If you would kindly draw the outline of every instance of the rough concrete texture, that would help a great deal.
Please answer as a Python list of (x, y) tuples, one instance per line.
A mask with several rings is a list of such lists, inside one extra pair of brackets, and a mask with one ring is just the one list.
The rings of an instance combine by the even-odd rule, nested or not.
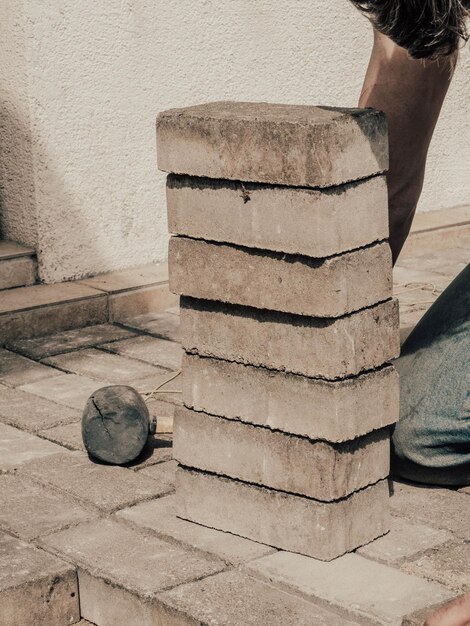
[(34, 432), (41, 429), (63, 424), (79, 421), (81, 417), (81, 412), (57, 403), (17, 389), (12, 390), (0, 384), (0, 414), (2, 421), (19, 428)]
[[(36, 461), (26, 464), (22, 470), (22, 474), (31, 478), (36, 481), (59, 490), (72, 497), (86, 504), (90, 504), (103, 511), (110, 512), (163, 494), (157, 482), (142, 474), (130, 471), (125, 468), (98, 464), (91, 461), (86, 454), (79, 452), (68, 452), (49, 459), (47, 463)], [(54, 445), (44, 441), (43, 443)], [(166, 488), (163, 493), (167, 492)]]
[(450, 595), (448, 590), (438, 585), (404, 573), (394, 568), (379, 564), (354, 554), (349, 554), (328, 563), (285, 552), (280, 552), (249, 563), (246, 567), (251, 574), (267, 579), (305, 597), (318, 598), (344, 609), (354, 615), (371, 619), (375, 624), (399, 626), (404, 615), (436, 601), (447, 599)]
[(81, 421), (77, 421), (72, 423), (60, 425), (50, 428), (38, 431), (38, 435), (43, 438), (58, 444), (70, 450), (85, 450), (83, 443), (81, 429)]
[(57, 370), (53, 368), (36, 362), (8, 350), (0, 349), (0, 382), (10, 386), (14, 387), (29, 383), (35, 382), (44, 378), (57, 375)]
[(190, 547), (216, 556), (228, 564), (235, 566), (274, 552), (273, 548), (235, 535), (210, 528), (176, 517), (175, 506), (175, 496), (168, 496), (160, 499), (139, 504), (133, 507), (119, 511), (116, 515), (118, 519), (130, 522), (137, 527), (150, 530), (162, 539), (176, 542), (186, 548)]
[(31, 339), (25, 339), (11, 342), (8, 347), (14, 351), (34, 359), (41, 359), (63, 353), (96, 346), (100, 344), (112, 342), (136, 336), (133, 331), (109, 324), (100, 324), (98, 325), (70, 330), (59, 333)]
[(335, 444), (322, 441), (315, 441), (262, 427), (226, 419), (180, 407), (176, 412), (174, 426), (174, 457), (182, 465), (291, 493), (329, 502), (343, 498), (354, 492), (387, 477), (389, 472), (390, 445), (388, 429), (370, 434), (350, 442)]
[(237, 571), (222, 573), (196, 582), (187, 584), (160, 595), (160, 600), (173, 609), (187, 617), (187, 621), (181, 623), (190, 624), (236, 626), (259, 626), (264, 623), (273, 626), (352, 626), (357, 623), (337, 613), (332, 609), (320, 606), (294, 596), (248, 575)]
[(392, 517), (391, 522), (391, 529), (388, 534), (375, 540), (359, 549), (357, 552), (362, 555), (373, 560), (391, 564), (401, 562), (429, 549), (440, 545), (449, 541), (452, 537), (451, 533), (444, 530), (434, 529), (428, 526), (414, 522), (409, 522), (400, 518)]
[(336, 109), (325, 107), (244, 102), (213, 102), (206, 104), (161, 112), (157, 120), (157, 152), (159, 169), (168, 172), (215, 178), (312, 187), (329, 187), (383, 172), (388, 168), (387, 122), (383, 113), (370, 109)]
[(51, 456), (64, 452), (63, 448), (49, 441), (44, 440), (29, 433), (24, 432), (8, 425), (0, 423), (0, 473), (7, 471), (12, 471), (33, 460)]
[(200, 523), (206, 526), (226, 531), (279, 548), (308, 555), (318, 559), (329, 560), (356, 548), (389, 531), (388, 490), (385, 480), (337, 502), (327, 503), (265, 488), (218, 476), (181, 468), (177, 469), (176, 494), (177, 498), (176, 512), (181, 518)]
[(42, 486), (29, 480), (16, 475), (0, 475), (0, 500), (2, 504), (0, 511), (0, 526), (6, 530), (25, 540), (30, 541), (40, 536), (96, 517), (96, 513), (85, 508), (57, 491)]
[(378, 367), (399, 354), (398, 304), (395, 299), (335, 320), (323, 320), (204, 301), (181, 297), (181, 324), (182, 344), (187, 352), (310, 376), (331, 379), (341, 378)]
[(440, 583), (457, 593), (470, 591), (470, 543), (466, 542), (462, 542), (457, 544), (449, 544), (437, 546), (412, 560), (408, 560), (402, 566), (403, 570)]
[(220, 416), (304, 436), (336, 442), (349, 440), (398, 421), (398, 409), (399, 382), (397, 372), (390, 366), (353, 378), (332, 382), (237, 363), (185, 354), (183, 358), (182, 378), (183, 402), (190, 408)]
[(392, 268), (390, 246), (385, 242), (322, 260), (298, 256), (287, 256), (282, 253), (269, 252), (180, 237), (171, 237), (169, 247), (170, 289), (175, 293), (198, 298), (315, 317), (338, 317), (388, 299), (392, 294)]
[(162, 488), (167, 490), (169, 492), (173, 491), (175, 486), (175, 475), (177, 466), (177, 462), (174, 460), (169, 460), (169, 461), (158, 463), (154, 465), (146, 467), (139, 471), (144, 475), (158, 481)]
[(182, 351), (180, 346), (173, 342), (142, 335), (134, 338), (102, 345), (100, 348), (117, 354), (146, 362), (156, 366), (176, 370), (181, 367)]
[(385, 179), (381, 176), (331, 189), (319, 190), (297, 187), (287, 187), (171, 175), (167, 178), (167, 206), (169, 231), (174, 234), (212, 241), (226, 242), (242, 246), (319, 258), (325, 257), (361, 247), (388, 237), (387, 191)]
[(154, 313), (139, 315), (127, 321), (126, 326), (145, 332), (158, 338), (167, 339), (176, 342), (180, 342), (180, 321), (179, 316), (166, 312), (161, 313)]
[(392, 514), (409, 520), (414, 523), (418, 522), (437, 528), (449, 530), (457, 536), (466, 540), (470, 540), (470, 526), (468, 522), (470, 507), (466, 495), (450, 489), (416, 484), (408, 484), (395, 480), (392, 484), (390, 505)]
[[(48, 536), (40, 542), (48, 549), (60, 554), (94, 577), (101, 578), (140, 596), (144, 600), (153, 599), (158, 592), (223, 570), (225, 565), (219, 559), (211, 558), (182, 549), (155, 537), (109, 519), (103, 519), (95, 522), (87, 523)], [(83, 612), (83, 617), (92, 621), (92, 617)]]
[(0, 532), (0, 623), (4, 626), (64, 626), (78, 622), (80, 618), (77, 578), (74, 567), (48, 554), (10, 536)]
[(156, 285), (139, 289), (109, 295), (109, 317), (110, 321), (121, 323), (125, 323), (138, 315), (152, 314), (156, 311), (163, 311), (170, 307), (177, 305), (178, 301), (177, 297), (169, 291), (168, 283)]
[(0, 290), (9, 289), (17, 287), (21, 287), (34, 284), (36, 280), (37, 263), (35, 259), (26, 257), (19, 257), (21, 258), (1, 259), (0, 257)]

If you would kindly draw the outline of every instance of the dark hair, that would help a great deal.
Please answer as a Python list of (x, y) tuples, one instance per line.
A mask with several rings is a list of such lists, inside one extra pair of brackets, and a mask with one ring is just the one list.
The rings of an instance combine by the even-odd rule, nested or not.
[(470, 0), (352, 0), (353, 4), (369, 17), (376, 29), (389, 37), (397, 44), (406, 49), (413, 58), (436, 58), (452, 54), (458, 49), (460, 39), (468, 40), (465, 18), (469, 15)]

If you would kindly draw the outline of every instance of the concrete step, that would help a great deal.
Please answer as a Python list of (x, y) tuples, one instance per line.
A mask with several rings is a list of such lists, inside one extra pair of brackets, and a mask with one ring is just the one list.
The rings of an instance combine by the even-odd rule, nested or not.
[(36, 255), (34, 249), (26, 247), (11, 241), (0, 241), (0, 290), (26, 286), (34, 284), (37, 279), (37, 266)]

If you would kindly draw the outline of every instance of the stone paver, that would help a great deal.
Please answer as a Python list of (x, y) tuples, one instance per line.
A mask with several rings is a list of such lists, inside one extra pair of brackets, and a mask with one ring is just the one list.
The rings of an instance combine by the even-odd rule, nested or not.
[(175, 478), (177, 463), (174, 459), (169, 461), (162, 462), (140, 469), (139, 472), (159, 482), (163, 489), (167, 489), (169, 491), (173, 491), (175, 487)]
[(6, 534), (0, 532), (0, 623), (4, 626), (65, 626), (80, 621), (80, 616), (77, 579), (74, 567), (50, 555)]
[(166, 370), (137, 360), (91, 348), (47, 358), (44, 362), (51, 364), (65, 371), (114, 384), (129, 384), (134, 380), (152, 377), (156, 378), (167, 375)]
[(51, 441), (71, 450), (85, 450), (82, 439), (81, 424), (81, 420), (73, 423), (55, 426), (51, 428), (38, 431), (38, 435), (45, 439)]
[[(182, 237), (171, 237), (169, 244), (170, 289), (175, 293), (201, 299), (213, 300), (252, 307), (323, 318), (338, 317), (388, 299), (391, 295), (392, 285), (392, 271), (391, 252), (388, 243), (381, 243), (324, 259), (313, 259), (309, 257), (242, 248), (238, 246), (214, 243)], [(217, 268), (216, 272), (207, 271), (210, 267)]]
[(35, 432), (42, 429), (62, 424), (67, 424), (81, 420), (81, 412), (74, 409), (23, 391), (18, 389), (11, 389), (0, 384), (0, 420), (11, 425), (27, 431)]
[(231, 179), (297, 186), (328, 187), (384, 172), (388, 167), (387, 125), (383, 114), (372, 109), (347, 111), (343, 109), (246, 102), (214, 102), (205, 104), (161, 112), (157, 120), (157, 144), (158, 166), (162, 171), (221, 179)]
[(335, 612), (333, 608), (321, 606), (292, 595), (263, 582), (236, 571), (218, 574), (194, 583), (189, 583), (162, 594), (158, 597), (170, 608), (185, 616), (187, 621), (182, 620), (177, 624), (198, 624), (206, 626), (259, 626), (264, 625), (277, 626), (351, 626), (358, 623), (352, 618), (348, 618)]
[[(181, 382), (185, 405), (196, 410), (264, 426), (290, 433), (335, 442), (349, 440), (398, 421), (399, 400), (399, 384), (398, 375), (391, 366), (353, 378), (331, 382), (215, 359), (186, 354), (183, 359)], [(378, 402), (382, 410), (377, 411)]]
[(360, 491), (340, 501), (327, 503), (226, 478), (180, 467), (177, 471), (176, 486), (177, 515), (183, 518), (283, 549), (306, 554), (318, 559), (329, 560), (356, 548), (389, 531), (388, 494), (387, 483), (383, 481)]
[(135, 289), (120, 293), (112, 293), (108, 295), (109, 317), (110, 321), (126, 324), (126, 321), (138, 315), (152, 314), (156, 311), (162, 311), (169, 307), (177, 304), (178, 300), (177, 296), (169, 292), (168, 282), (138, 289)]
[(168, 268), (165, 262), (160, 264), (149, 264), (134, 268), (110, 272), (81, 280), (79, 284), (84, 284), (107, 293), (117, 293), (151, 285), (164, 283), (168, 281)]
[[(398, 317), (398, 301), (391, 300), (338, 319), (324, 320), (205, 301), (181, 297), (181, 324), (182, 344), (187, 352), (314, 377), (337, 379), (378, 367), (399, 354)], [(364, 343), (364, 336), (368, 336), (368, 342)]]
[(170, 175), (167, 179), (167, 204), (169, 233), (201, 239), (232, 243), (251, 248), (306, 255), (315, 258), (320, 258), (362, 247), (377, 240), (388, 239), (388, 225), (387, 212), (378, 208), (387, 206), (385, 178), (379, 176), (333, 189), (318, 190), (301, 187), (289, 187), (247, 183), (233, 181)]
[(387, 477), (389, 473), (389, 429), (377, 431), (348, 442), (333, 444), (323, 441), (315, 441), (262, 427), (223, 418), (179, 407), (175, 416), (174, 431), (174, 456), (182, 465), (291, 493), (302, 495), (328, 502), (343, 498), (356, 491)]
[(96, 513), (92, 512), (60, 493), (16, 475), (6, 475), (0, 475), (0, 500), (2, 504), (0, 511), (0, 525), (3, 529), (13, 533), (22, 539), (30, 541), (40, 536), (96, 517)]
[(85, 376), (67, 373), (64, 373), (47, 379), (20, 387), (21, 390), (77, 410), (82, 412), (89, 397), (98, 389), (112, 383), (107, 383), (89, 378)]
[[(100, 612), (108, 610), (109, 600), (96, 603), (96, 587), (100, 588), (103, 580), (116, 586), (120, 591), (117, 597), (121, 600), (130, 594), (137, 596), (145, 609), (151, 609), (159, 592), (193, 580), (217, 573), (225, 568), (223, 561), (185, 550), (152, 536), (111, 520), (107, 519), (83, 524), (43, 538), (41, 544), (79, 566), (80, 601), (82, 617), (100, 625), (110, 623), (100, 617)], [(113, 623), (138, 624), (135, 618), (129, 622), (122, 616)], [(82, 570), (85, 575), (82, 579)]]
[(450, 588), (456, 592), (464, 592), (470, 590), (470, 543), (466, 542), (452, 545), (447, 544), (430, 550), (416, 558), (403, 564), (402, 569), (408, 572), (440, 583), (445, 586)]
[(75, 329), (42, 337), (14, 341), (9, 344), (10, 349), (35, 359), (41, 359), (58, 354), (77, 350), (128, 338), (135, 336), (133, 331), (109, 324), (102, 324), (83, 328)]
[(357, 550), (358, 553), (370, 559), (390, 564), (400, 562), (426, 550), (442, 544), (452, 539), (452, 535), (449, 531), (435, 529), (425, 525), (409, 521), (399, 518), (393, 517), (391, 521), (391, 529), (389, 533), (383, 537), (377, 539)]
[(139, 527), (149, 529), (162, 539), (173, 540), (184, 545), (216, 555), (227, 563), (233, 565), (237, 565), (274, 552), (274, 548), (227, 533), (202, 526), (176, 517), (174, 496), (168, 496), (160, 499), (151, 501), (120, 511), (116, 514), (117, 518), (131, 522)]
[(0, 424), (0, 473), (15, 470), (21, 466), (33, 460), (58, 454), (64, 452), (64, 448), (53, 443), (5, 424)]
[(150, 335), (176, 342), (180, 342), (180, 322), (179, 317), (167, 312), (161, 313), (153, 313), (136, 316), (126, 321), (126, 327), (132, 328), (149, 333)]
[(392, 489), (391, 506), (391, 511), (393, 515), (436, 528), (445, 529), (464, 539), (470, 540), (470, 525), (468, 521), (470, 513), (470, 503), (466, 495), (450, 489), (403, 483), (394, 480)]
[(251, 573), (305, 597), (318, 598), (349, 611), (359, 617), (366, 617), (379, 624), (399, 626), (404, 615), (440, 600), (445, 600), (451, 596), (450, 592), (440, 585), (402, 572), (394, 568), (371, 561), (355, 554), (349, 554), (327, 563), (286, 552), (280, 552), (249, 563), (244, 567)]
[(147, 362), (153, 365), (174, 370), (181, 369), (182, 350), (180, 346), (174, 342), (160, 339), (150, 336), (141, 335), (137, 337), (107, 344), (103, 344), (100, 348), (121, 355)]
[(169, 492), (167, 488), (162, 489), (158, 482), (140, 473), (132, 472), (123, 467), (104, 465), (92, 462), (86, 454), (81, 452), (69, 452), (49, 459), (45, 463), (40, 460), (29, 463), (22, 468), (22, 475), (48, 486), (58, 489), (64, 493), (86, 504), (91, 504), (103, 511), (110, 512)]
[(42, 379), (57, 375), (57, 370), (53, 368), (36, 362), (8, 350), (0, 349), (0, 382), (10, 386), (15, 387), (25, 384), (35, 382)]

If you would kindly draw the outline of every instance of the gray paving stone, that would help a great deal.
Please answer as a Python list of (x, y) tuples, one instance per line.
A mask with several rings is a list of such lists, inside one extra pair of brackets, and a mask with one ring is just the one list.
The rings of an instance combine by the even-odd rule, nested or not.
[(389, 531), (388, 490), (385, 480), (339, 501), (327, 503), (214, 475), (178, 467), (176, 482), (176, 512), (179, 517), (279, 548), (310, 555), (317, 559), (329, 560), (356, 548)]
[(41, 359), (58, 354), (77, 350), (128, 338), (135, 336), (133, 331), (115, 325), (107, 324), (98, 325), (70, 330), (42, 337), (12, 341), (9, 345), (12, 349), (26, 356), (36, 359)]
[(236, 565), (275, 552), (273, 548), (250, 540), (193, 523), (176, 517), (174, 496), (169, 496), (140, 504), (130, 508), (119, 511), (116, 515), (118, 519), (125, 520), (143, 528), (149, 529), (162, 539), (173, 540), (182, 544), (215, 555), (231, 565)]
[(25, 464), (33, 460), (52, 456), (64, 452), (64, 448), (53, 443), (5, 424), (0, 424), (0, 473), (15, 470)]
[(167, 375), (167, 371), (147, 363), (115, 354), (111, 354), (97, 349), (92, 348), (47, 358), (44, 362), (51, 364), (65, 371), (114, 384), (130, 384), (131, 381), (150, 377), (150, 376), (159, 377)]
[(23, 391), (19, 389), (12, 389), (0, 384), (0, 420), (11, 425), (27, 431), (35, 432), (42, 429), (62, 424), (67, 424), (81, 420), (81, 411), (79, 411)]
[[(399, 386), (398, 373), (390, 366), (360, 376), (332, 382), (215, 359), (186, 354), (183, 359), (181, 383), (185, 405), (196, 410), (300, 435), (335, 442), (349, 440), (398, 421), (399, 405)], [(379, 403), (381, 410), (376, 410)]]
[(51, 428), (39, 431), (38, 430), (38, 435), (45, 439), (46, 439), (71, 450), (85, 450), (83, 443), (81, 429), (81, 421), (80, 421), (69, 424), (61, 425)]
[(181, 322), (182, 344), (187, 352), (309, 376), (330, 379), (337, 379), (379, 367), (399, 354), (398, 303), (392, 300), (338, 319), (327, 320), (254, 309), (182, 297), (181, 302)]
[(169, 341), (145, 335), (142, 335), (137, 337), (107, 344), (103, 344), (100, 348), (121, 355), (144, 361), (156, 366), (167, 368), (171, 370), (177, 370), (181, 368), (182, 350), (180, 346), (174, 342)]
[(402, 572), (394, 568), (368, 560), (356, 554), (348, 554), (327, 563), (310, 558), (286, 552), (280, 552), (248, 563), (245, 567), (248, 572), (267, 580), (288, 590), (308, 598), (319, 598), (331, 604), (342, 608), (359, 618), (368, 618), (379, 624), (399, 626), (404, 615), (437, 601), (449, 598), (451, 593), (442, 586)]
[(50, 555), (6, 534), (0, 532), (0, 623), (4, 626), (63, 626), (78, 622), (80, 618), (77, 577), (74, 567)]
[(83, 507), (57, 491), (45, 487), (17, 475), (6, 475), (0, 475), (0, 500), (2, 504), (0, 511), (0, 525), (3, 529), (11, 532), (22, 539), (30, 541), (40, 536), (96, 517), (96, 513)]
[[(201, 299), (213, 300), (257, 308), (322, 318), (335, 318), (389, 299), (392, 294), (392, 264), (390, 247), (386, 242), (324, 259), (313, 259), (309, 257), (251, 249), (227, 244), (215, 243), (178, 236), (170, 238), (169, 247), (170, 288), (174, 293)], [(207, 270), (216, 267), (215, 271)]]
[(169, 307), (176, 305), (178, 301), (178, 297), (170, 293), (169, 289), (168, 282), (143, 288), (129, 290), (121, 293), (112, 293), (108, 295), (109, 318), (113, 322), (125, 324), (130, 319), (138, 315), (152, 314), (157, 311), (163, 311)]
[(22, 468), (21, 474), (43, 484), (54, 488), (86, 504), (91, 504), (103, 511), (109, 512), (167, 493), (166, 487), (163, 492), (158, 482), (146, 476), (121, 467), (97, 464), (90, 460), (86, 454), (81, 452), (69, 452), (49, 458), (46, 463), (40, 460), (29, 463)]
[(425, 525), (393, 517), (391, 521), (391, 529), (389, 533), (383, 537), (379, 538), (364, 546), (356, 551), (361, 555), (371, 559), (389, 564), (400, 562), (424, 551), (447, 542), (452, 539), (452, 535), (449, 531), (435, 529)]
[[(135, 595), (145, 603), (152, 603), (159, 592), (193, 580), (219, 572), (225, 567), (222, 561), (189, 551), (163, 541), (147, 533), (140, 532), (128, 526), (109, 519), (82, 524), (73, 528), (50, 535), (41, 540), (41, 544), (79, 566), (80, 600), (82, 617), (98, 624), (107, 623), (92, 612), (93, 583), (99, 578)], [(91, 576), (93, 580), (88, 579), (89, 586), (82, 587), (81, 570)], [(114, 623), (128, 623), (122, 619)]]
[(17, 287), (22, 287), (34, 284), (37, 276), (37, 263), (35, 259), (24, 256), (18, 258), (0, 259), (0, 290), (9, 289)]
[(10, 386), (15, 387), (25, 384), (34, 382), (48, 377), (57, 375), (57, 370), (51, 367), (38, 363), (13, 352), (8, 350), (0, 349), (0, 382)]
[(281, 590), (237, 571), (231, 571), (212, 576), (197, 582), (187, 584), (161, 594), (159, 598), (165, 605), (187, 618), (185, 622), (183, 616), (178, 624), (197, 624), (205, 626), (259, 626), (263, 625), (276, 626), (351, 626), (357, 622), (335, 612), (331, 608), (323, 607)]
[(465, 542), (451, 545), (449, 544), (438, 546), (432, 549), (412, 560), (408, 560), (400, 566), (405, 571), (427, 579), (438, 582), (456, 592), (464, 592), (470, 590), (470, 543)]
[(20, 387), (21, 390), (77, 410), (82, 412), (89, 397), (98, 389), (112, 383), (107, 383), (86, 377), (68, 373), (64, 373), (50, 378)]
[(468, 540), (470, 539), (470, 525), (468, 521), (470, 513), (470, 503), (466, 495), (455, 490), (393, 481), (391, 502), (391, 509), (392, 515), (428, 525), (437, 528), (449, 530), (458, 537)]
[(371, 109), (338, 109), (318, 107), (246, 102), (212, 102), (206, 104), (160, 112), (157, 122), (157, 149), (159, 169), (169, 172), (220, 179), (230, 179), (299, 186), (328, 187), (383, 172), (388, 168), (387, 128), (384, 114)]
[(175, 478), (177, 463), (174, 459), (166, 462), (161, 462), (151, 466), (145, 467), (139, 471), (144, 475), (158, 481), (162, 488), (166, 487), (169, 491), (173, 491), (175, 487)]
[(170, 175), (167, 179), (167, 203), (169, 232), (176, 234), (212, 241), (227, 242), (251, 248), (297, 254), (320, 258), (359, 248), (378, 240), (388, 239), (387, 191), (384, 177), (379, 176), (340, 187), (322, 190), (305, 188), (243, 183), (243, 190), (240, 182), (187, 176)]
[(182, 465), (291, 493), (329, 502), (343, 498), (356, 491), (387, 477), (389, 473), (390, 446), (388, 429), (377, 431), (348, 442), (333, 444), (323, 441), (315, 441), (262, 427), (223, 418), (179, 407), (175, 416), (174, 431), (174, 457)]
[(142, 331), (144, 331), (153, 336), (176, 342), (180, 342), (180, 326), (179, 317), (167, 312), (161, 313), (152, 313), (135, 316), (126, 320), (126, 327), (133, 328)]

